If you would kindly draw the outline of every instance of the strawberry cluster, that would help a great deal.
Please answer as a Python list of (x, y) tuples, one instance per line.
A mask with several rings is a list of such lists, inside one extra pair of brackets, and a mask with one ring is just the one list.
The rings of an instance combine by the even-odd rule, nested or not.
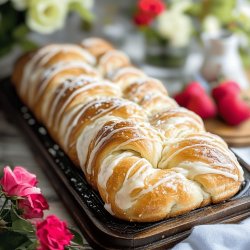
[(151, 24), (151, 23), (155, 18), (157, 16), (166, 9), (164, 2), (161, 0), (139, 0), (138, 2), (136, 11), (134, 17), (134, 23), (138, 26), (147, 26)]
[(218, 86), (212, 89), (212, 97), (208, 95), (203, 87), (197, 82), (191, 82), (184, 90), (184, 91), (174, 96), (175, 99), (179, 105), (193, 111), (199, 115), (204, 119), (216, 117), (217, 113), (227, 124), (232, 125), (238, 125), (249, 118), (250, 118), (250, 108), (246, 102), (241, 98), (239, 85), (233, 81), (225, 81)]

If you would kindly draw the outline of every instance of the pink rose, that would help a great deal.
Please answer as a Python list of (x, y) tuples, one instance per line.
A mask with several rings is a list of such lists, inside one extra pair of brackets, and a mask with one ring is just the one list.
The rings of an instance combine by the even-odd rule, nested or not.
[(43, 211), (48, 209), (49, 207), (49, 206), (46, 200), (42, 194), (29, 194), (31, 195), (27, 195), (24, 199), (18, 201), (18, 207), (23, 210), (23, 217), (27, 219), (38, 218), (42, 218), (43, 216)]
[(15, 167), (13, 171), (8, 166), (4, 168), (4, 174), (1, 180), (0, 181), (0, 185), (1, 185), (4, 192), (9, 196), (26, 196), (32, 194), (36, 194), (41, 193), (39, 188), (35, 187), (36, 183), (37, 185), (37, 180), (35, 175), (30, 173), (22, 167), (18, 166)]
[(59, 219), (54, 215), (50, 215), (43, 221), (39, 223), (37, 223), (37, 231), (36, 233), (40, 243), (40, 247), (39, 250), (64, 250), (66, 245), (67, 247), (73, 237), (73, 236), (69, 230), (68, 230), (66, 222), (62, 221)]

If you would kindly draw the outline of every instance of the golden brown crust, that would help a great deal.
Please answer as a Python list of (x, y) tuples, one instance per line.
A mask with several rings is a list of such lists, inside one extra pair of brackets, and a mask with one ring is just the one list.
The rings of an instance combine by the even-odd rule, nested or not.
[[(21, 84), (21, 80), (23, 76), (24, 67), (32, 57), (33, 53), (26, 53), (19, 57), (18, 59), (15, 63), (11, 79), (13, 83), (14, 83), (16, 88), (19, 88), (19, 84)], [(24, 100), (23, 100), (24, 102), (26, 101)]]
[(109, 50), (102, 55), (98, 60), (97, 66), (103, 77), (108, 78), (113, 75), (116, 71), (123, 67), (126, 67), (130, 65), (131, 64), (129, 59), (126, 54), (118, 50), (112, 49), (113, 50)]
[(92, 54), (98, 59), (105, 53), (110, 50), (114, 49), (112, 45), (108, 42), (103, 39), (99, 38), (92, 37), (94, 38), (89, 38), (82, 41), (81, 46), (87, 50)]
[[(105, 204), (105, 208), (113, 215), (124, 220), (143, 222), (155, 221), (185, 213), (199, 207), (225, 200), (237, 193), (243, 180), (243, 172), (235, 157), (222, 139), (205, 131), (202, 120), (194, 113), (178, 106), (174, 100), (168, 96), (166, 90), (160, 81), (150, 78), (132, 66), (127, 56), (116, 50), (107, 42), (101, 39), (94, 38), (82, 42), (82, 47), (75, 45), (48, 45), (31, 54), (26, 54), (17, 61), (13, 74), (12, 80), (19, 94), (23, 100), (48, 129), (52, 137), (57, 141), (74, 163), (82, 169), (87, 180), (94, 189), (98, 190)], [(108, 77), (113, 83), (102, 78)]]

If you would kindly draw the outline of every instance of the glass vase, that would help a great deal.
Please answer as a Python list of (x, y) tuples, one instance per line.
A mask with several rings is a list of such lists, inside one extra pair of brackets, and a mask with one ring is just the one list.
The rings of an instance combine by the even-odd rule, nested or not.
[(221, 34), (214, 36), (207, 34), (203, 34), (202, 39), (204, 47), (204, 59), (203, 64), (201, 68), (201, 74), (207, 81), (212, 83), (217, 81), (221, 78), (225, 78), (227, 79), (236, 81), (243, 89), (249, 87), (249, 85), (239, 53), (238, 48), (238, 37), (235, 35), (228, 32), (222, 32)]
[(175, 47), (170, 45), (167, 40), (163, 39), (161, 39), (158, 37), (154, 38), (145, 36), (145, 60), (146, 64), (153, 66), (164, 68), (179, 68), (184, 66), (189, 52), (189, 46), (179, 47)]

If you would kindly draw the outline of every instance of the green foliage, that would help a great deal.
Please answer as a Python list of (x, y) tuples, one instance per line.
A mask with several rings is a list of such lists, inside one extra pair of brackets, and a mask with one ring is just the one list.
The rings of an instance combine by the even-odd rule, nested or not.
[(237, 0), (213, 0), (195, 1), (193, 0), (193, 3), (189, 9), (187, 13), (193, 18), (196, 29), (196, 36), (199, 37), (202, 31), (203, 22), (207, 16), (214, 16), (218, 21), (222, 29), (230, 32), (231, 33), (238, 34), (242, 36), (246, 39), (246, 43), (244, 47), (241, 47), (239, 51), (242, 59), (242, 61), (245, 67), (249, 68), (250, 66), (250, 20), (249, 16), (241, 13), (237, 7)]
[[(33, 250), (37, 249), (38, 242), (34, 225), (31, 222), (31, 220), (27, 220), (22, 217), (22, 211), (18, 209), (17, 205), (17, 201), (22, 198), (18, 197), (7, 197), (0, 189), (0, 195), (1, 199), (5, 199), (3, 204), (0, 208), (0, 250)], [(72, 250), (79, 250), (83, 244), (83, 240), (81, 235), (73, 229), (69, 229), (74, 236), (71, 242), (71, 245), (66, 248)]]
[[(24, 212), (20, 203), (21, 200), (31, 198), (26, 196), (15, 196), (10, 195), (7, 191), (8, 181), (12, 181), (6, 175), (4, 180), (3, 188), (0, 184), (0, 250), (36, 250), (41, 239), (37, 238), (36, 231), (35, 221), (36, 217), (29, 219), (25, 219)], [(74, 250), (78, 250), (82, 248), (83, 242), (82, 237), (79, 233), (72, 229), (70, 229), (74, 237), (69, 246), (68, 249)], [(20, 27), (17, 31), (16, 29), (14, 36), (17, 38), (22, 37), (27, 31), (25, 27)], [(58, 240), (58, 243), (60, 243), (60, 238), (53, 237), (53, 225), (50, 233), (49, 231), (46, 239), (54, 241)], [(27, 187), (31, 187), (25, 182), (23, 184), (17, 183), (15, 187), (18, 188), (18, 184), (23, 185), (28, 185)], [(44, 220), (41, 217), (40, 220)]]
[(158, 32), (158, 31), (151, 27), (147, 26), (144, 26), (139, 29), (143, 32), (146, 39), (149, 43), (153, 44), (157, 44), (161, 46), (167, 46), (165, 45), (169, 42), (165, 39), (163, 38), (162, 37)]
[(7, 250), (16, 249), (20, 246), (24, 244), (28, 241), (28, 237), (24, 234), (19, 233), (11, 231), (3, 231), (5, 232), (0, 232), (0, 242), (1, 242), (0, 246), (0, 250)]
[(71, 228), (70, 229), (71, 233), (74, 235), (74, 239), (73, 237), (72, 242), (78, 245), (83, 245), (83, 239), (80, 233), (79, 233), (75, 230)]
[(239, 51), (243, 64), (245, 67), (245, 68), (249, 69), (250, 67), (250, 49), (248, 48), (240, 48)]
[(17, 11), (13, 9), (10, 1), (0, 6), (0, 57), (1, 57), (7, 54), (12, 50), (14, 46), (19, 45), (25, 50), (30, 50), (36, 48), (35, 44), (28, 39), (27, 38), (29, 31), (28, 27), (25, 24), (25, 12), (23, 11)]
[(4, 214), (9, 216), (1, 216), (5, 218), (4, 219), (5, 223), (2, 222), (0, 225), (0, 250), (8, 250), (12, 249), (21, 250), (32, 250), (36, 249), (37, 243), (34, 227), (32, 226), (31, 222), (22, 218), (18, 213), (15, 206), (11, 206), (11, 209), (4, 209)]
[(236, 0), (206, 0), (202, 1), (198, 1), (200, 2), (192, 1), (195, 3), (193, 3), (188, 11), (188, 14), (192, 17), (196, 17), (201, 23), (208, 15), (212, 15), (214, 16), (224, 25), (231, 21), (232, 17), (233, 11), (236, 5)]
[(226, 24), (232, 20), (233, 16), (233, 11), (236, 5), (236, 0), (212, 0), (208, 1), (205, 1), (209, 3), (209, 7), (205, 10), (208, 11), (210, 15), (212, 15), (218, 18), (219, 20), (223, 25)]
[(27, 234), (34, 234), (34, 229), (30, 221), (24, 219), (20, 216), (18, 214), (16, 210), (14, 209), (12, 209), (11, 212), (11, 222), (12, 220), (11, 230), (17, 232)]

